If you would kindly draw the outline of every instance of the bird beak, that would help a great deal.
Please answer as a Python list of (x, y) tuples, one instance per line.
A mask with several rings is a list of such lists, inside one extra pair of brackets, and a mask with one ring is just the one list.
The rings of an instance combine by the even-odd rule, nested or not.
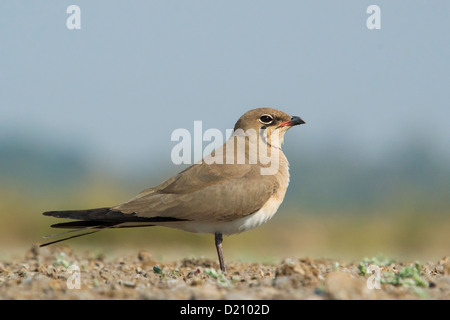
[(291, 119), (280, 124), (280, 126), (287, 126), (289, 127), (302, 124), (305, 124), (305, 121), (300, 118), (301, 117), (296, 116), (292, 116)]

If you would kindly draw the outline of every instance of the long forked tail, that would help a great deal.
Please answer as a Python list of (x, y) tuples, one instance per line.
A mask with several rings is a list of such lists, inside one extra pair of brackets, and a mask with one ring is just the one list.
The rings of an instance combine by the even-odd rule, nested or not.
[[(111, 227), (118, 222), (108, 222), (104, 220), (108, 215), (110, 208), (99, 208), (97, 209), (78, 210), (58, 211), (52, 211), (44, 212), (43, 215), (59, 218), (77, 219), (77, 221), (59, 223), (51, 225), (52, 228), (68, 228), (73, 230), (53, 234), (43, 237), (46, 238), (52, 238), (57, 236), (71, 234), (61, 239), (51, 241), (40, 245), (40, 247), (46, 246), (66, 240), (94, 233), (106, 228)], [(76, 234), (72, 233), (76, 232)]]
[(75, 229), (59, 233), (54, 234), (44, 237), (46, 238), (50, 238), (62, 235), (66, 235), (70, 233), (71, 235), (67, 237), (42, 244), (39, 246), (41, 247), (74, 238), (94, 233), (106, 228), (126, 228), (133, 227), (152, 226), (161, 222), (167, 222), (180, 221), (185, 220), (176, 218), (155, 216), (156, 217), (140, 217), (135, 214), (137, 213), (124, 213), (107, 207), (105, 208), (101, 208), (82, 210), (52, 211), (44, 212), (43, 215), (61, 218), (74, 219), (74, 221), (59, 223), (51, 225), (52, 228), (62, 228)]
[[(40, 245), (40, 247), (46, 246), (52, 244), (66, 240), (94, 233), (106, 228), (119, 227), (127, 222), (149, 222), (144, 218), (136, 217), (135, 214), (125, 214), (119, 211), (115, 211), (110, 208), (96, 208), (96, 209), (57, 211), (52, 211), (44, 212), (43, 215), (59, 218), (75, 219), (77, 221), (64, 222), (51, 225), (52, 228), (65, 228), (74, 229), (67, 231), (46, 236), (43, 238), (52, 238), (57, 236), (71, 234), (64, 238), (48, 242)], [(74, 232), (79, 232), (75, 234), (73, 234)]]

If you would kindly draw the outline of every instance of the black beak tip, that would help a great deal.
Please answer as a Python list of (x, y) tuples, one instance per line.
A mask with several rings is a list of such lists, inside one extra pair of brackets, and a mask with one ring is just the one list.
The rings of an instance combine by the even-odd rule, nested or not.
[(292, 124), (295, 125), (299, 125), (307, 123), (301, 118), (297, 116), (292, 116), (291, 119)]

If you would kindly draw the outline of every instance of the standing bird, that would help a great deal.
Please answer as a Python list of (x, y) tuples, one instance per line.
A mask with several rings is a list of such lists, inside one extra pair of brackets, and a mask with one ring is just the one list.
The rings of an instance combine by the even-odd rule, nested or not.
[(79, 231), (85, 232), (40, 245), (44, 246), (65, 240), (97, 232), (105, 228), (114, 228), (152, 226), (164, 226), (197, 233), (211, 233), (215, 235), (215, 243), (222, 272), (227, 272), (222, 249), (222, 235), (233, 234), (252, 229), (265, 223), (274, 215), (284, 198), (289, 181), (289, 163), (281, 150), (284, 134), (293, 126), (306, 123), (299, 117), (293, 116), (272, 108), (257, 108), (247, 112), (237, 121), (232, 136), (220, 147), (197, 163), (169, 179), (158, 186), (144, 190), (139, 194), (125, 203), (111, 207), (82, 210), (56, 211), (43, 212), (44, 215), (60, 218), (76, 219), (76, 221), (55, 224), (50, 227), (75, 229), (66, 232)]

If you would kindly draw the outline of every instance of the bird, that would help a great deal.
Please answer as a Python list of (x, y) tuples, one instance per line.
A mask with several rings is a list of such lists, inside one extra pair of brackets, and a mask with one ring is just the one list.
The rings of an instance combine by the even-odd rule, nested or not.
[[(281, 149), (285, 133), (294, 126), (306, 123), (300, 118), (272, 108), (255, 108), (243, 114), (236, 123), (232, 134), (226, 142), (201, 160), (155, 187), (147, 188), (126, 202), (114, 206), (82, 210), (48, 211), (42, 215), (75, 220), (51, 225), (52, 228), (64, 228), (72, 230), (47, 236), (51, 237), (65, 235), (65, 238), (48, 242), (40, 245), (44, 246), (93, 233), (103, 229), (154, 226), (161, 226), (179, 229), (190, 232), (214, 234), (215, 242), (220, 268), (223, 273), (227, 272), (222, 246), (223, 236), (240, 233), (262, 225), (273, 217), (284, 199), (290, 178), (288, 161)], [(67, 234), (76, 231), (80, 233), (67, 236)]]

